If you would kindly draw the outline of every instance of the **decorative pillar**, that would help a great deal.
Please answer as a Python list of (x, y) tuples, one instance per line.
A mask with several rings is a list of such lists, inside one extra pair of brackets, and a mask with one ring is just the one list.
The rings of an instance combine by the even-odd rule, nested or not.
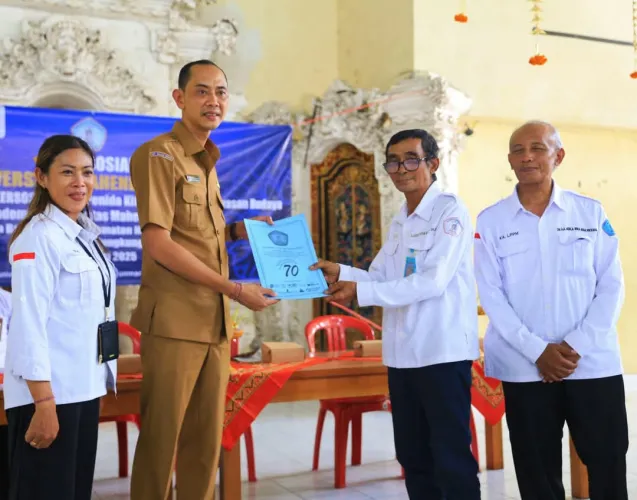
[[(263, 340), (280, 341), (292, 341), (305, 345), (302, 335), (303, 325), (298, 314), (303, 311), (306, 315), (311, 312), (311, 303), (307, 301), (282, 301), (260, 312), (253, 313), (242, 307), (246, 312), (243, 317), (244, 324), (248, 325), (254, 333), (252, 336), (245, 334), (240, 344), (241, 352), (259, 350)], [(304, 213), (310, 222), (311, 206), (306, 200), (309, 193), (309, 174), (306, 169), (302, 168), (304, 153), (297, 140), (293, 145), (292, 156), (292, 214)], [(247, 122), (274, 125), (289, 125), (297, 121), (293, 116), (287, 105), (277, 102), (270, 102), (263, 105), (245, 118)]]

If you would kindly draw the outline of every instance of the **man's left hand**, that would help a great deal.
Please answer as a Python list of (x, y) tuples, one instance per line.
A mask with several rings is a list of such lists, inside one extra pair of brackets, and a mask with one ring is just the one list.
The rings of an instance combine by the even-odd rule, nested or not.
[(564, 353), (564, 356), (568, 359), (574, 362), (578, 362), (581, 358), (581, 357), (566, 341), (562, 341), (561, 344), (564, 347), (570, 350), (570, 352)]
[(344, 281), (339, 281), (332, 284), (328, 289), (326, 293), (329, 295), (326, 299), (327, 302), (336, 302), (342, 304), (350, 303), (357, 296), (357, 286), (356, 282)]
[[(581, 357), (566, 341), (562, 341), (559, 345), (563, 348), (560, 353), (568, 360), (572, 362), (577, 364)], [(548, 383), (556, 382), (560, 382), (564, 379), (561, 379), (549, 376), (543, 373), (541, 373), (543, 380), (543, 382)]]
[[(244, 221), (240, 221), (235, 223), (234, 233), (236, 237), (236, 240), (244, 239), (248, 239), (247, 231), (245, 225)], [(265, 222), (270, 225), (275, 224), (271, 216), (258, 216), (250, 219), (250, 220), (261, 221)]]

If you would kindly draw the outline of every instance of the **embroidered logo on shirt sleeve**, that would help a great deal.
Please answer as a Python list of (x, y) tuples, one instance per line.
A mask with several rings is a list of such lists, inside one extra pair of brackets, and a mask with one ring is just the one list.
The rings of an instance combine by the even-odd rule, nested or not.
[(18, 253), (13, 256), (13, 262), (17, 262), (23, 260), (35, 260), (35, 252), (25, 252), (21, 253)]
[(451, 217), (444, 220), (443, 225), (444, 232), (452, 236), (457, 236), (461, 235), (463, 231), (463, 227), (460, 221), (457, 217)]
[(167, 153), (159, 151), (151, 151), (150, 154), (151, 157), (160, 157), (165, 159), (169, 161), (173, 161), (174, 160), (173, 156)]
[(615, 236), (616, 233), (611, 225), (610, 220), (606, 219), (602, 226), (603, 231), (609, 236)]

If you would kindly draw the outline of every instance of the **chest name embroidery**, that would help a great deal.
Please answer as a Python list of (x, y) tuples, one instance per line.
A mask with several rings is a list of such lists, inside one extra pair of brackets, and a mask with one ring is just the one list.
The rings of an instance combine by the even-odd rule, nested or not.
[(566, 227), (558, 227), (557, 230), (559, 232), (566, 231), (575, 232), (573, 231), (588, 232), (597, 232), (597, 228), (585, 228), (568, 226)]
[(519, 234), (518, 230), (513, 232), (508, 233), (505, 235), (500, 235), (498, 239), (501, 240), (507, 239), (511, 237), (518, 236)]
[(427, 235), (431, 232), (435, 232), (436, 230), (436, 228), (430, 228), (430, 229), (416, 233), (411, 233), (410, 237), (414, 238)]

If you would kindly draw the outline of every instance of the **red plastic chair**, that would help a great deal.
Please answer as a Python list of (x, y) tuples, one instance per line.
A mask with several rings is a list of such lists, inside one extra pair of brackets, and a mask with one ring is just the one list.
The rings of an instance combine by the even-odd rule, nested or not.
[[(321, 400), (316, 431), (312, 470), (318, 470), (321, 437), (327, 411), (334, 413), (335, 423), (335, 488), (345, 488), (346, 455), (350, 420), (352, 424), (352, 442), (351, 465), (361, 465), (362, 443), (362, 413), (387, 410), (387, 396), (377, 396), (354, 398), (344, 398)], [(370, 325), (360, 319), (343, 315), (330, 315), (315, 318), (306, 325), (305, 333), (310, 353), (316, 352), (315, 343), (316, 334), (321, 331), (325, 332), (328, 351), (332, 352), (346, 350), (346, 329), (353, 329), (359, 331), (365, 340), (374, 340), (375, 336), (374, 331)]]
[[(117, 431), (118, 445), (119, 477), (123, 478), (128, 476), (128, 446), (127, 423), (134, 423), (139, 429), (140, 423), (139, 415), (131, 414), (113, 417), (100, 417), (100, 422), (115, 422)], [(132, 344), (132, 354), (140, 354), (140, 332), (131, 326), (122, 322), (118, 322), (119, 328), (119, 335), (125, 337), (124, 343), (128, 341)]]
[[(346, 455), (349, 427), (349, 421), (352, 421), (352, 465), (360, 465), (361, 461), (362, 441), (361, 437), (362, 429), (362, 413), (373, 411), (391, 411), (391, 401), (385, 396), (321, 400), (316, 432), (313, 463), (313, 470), (318, 470), (320, 444), (326, 412), (331, 411), (335, 417), (335, 488), (344, 488), (346, 484)], [(327, 337), (328, 351), (346, 351), (346, 336), (344, 331), (348, 328), (355, 329), (361, 332), (366, 340), (374, 340), (374, 331), (370, 325), (362, 320), (353, 317), (341, 315), (319, 316), (306, 325), (305, 333), (310, 353), (316, 352), (315, 345), (315, 337), (317, 332), (324, 330)], [(471, 450), (475, 459), (479, 464), (479, 452), (476, 428), (472, 411), (470, 415)], [(401, 478), (404, 478), (404, 470), (401, 470)]]

